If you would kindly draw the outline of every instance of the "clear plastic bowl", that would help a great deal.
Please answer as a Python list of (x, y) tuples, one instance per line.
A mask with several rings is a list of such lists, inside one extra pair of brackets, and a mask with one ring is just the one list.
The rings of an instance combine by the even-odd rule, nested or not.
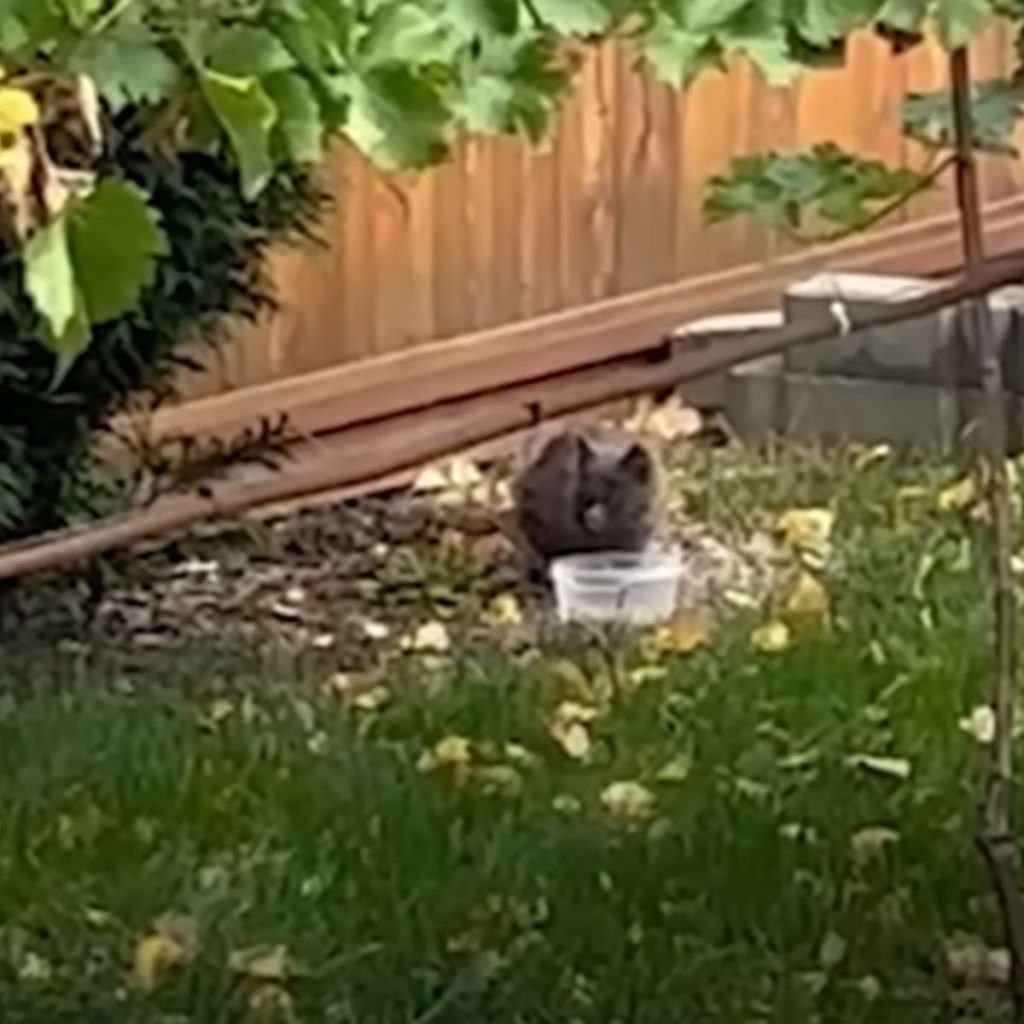
[(684, 562), (679, 549), (652, 549), (637, 553), (612, 551), (568, 556), (553, 561), (551, 572), (559, 618), (564, 622), (619, 623), (633, 625), (650, 625), (670, 619), (677, 610)]

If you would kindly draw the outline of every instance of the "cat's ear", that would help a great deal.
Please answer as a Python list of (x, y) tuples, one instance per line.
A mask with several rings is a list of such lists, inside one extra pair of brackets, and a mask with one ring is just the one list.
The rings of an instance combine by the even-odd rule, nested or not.
[(568, 431), (563, 431), (550, 438), (541, 451), (537, 459), (537, 464), (542, 466), (553, 465), (563, 466), (578, 464), (583, 458), (586, 446), (580, 436)]
[(642, 445), (633, 443), (623, 455), (620, 461), (621, 468), (627, 473), (629, 477), (646, 486), (651, 483), (654, 473), (654, 467), (653, 460), (649, 452)]

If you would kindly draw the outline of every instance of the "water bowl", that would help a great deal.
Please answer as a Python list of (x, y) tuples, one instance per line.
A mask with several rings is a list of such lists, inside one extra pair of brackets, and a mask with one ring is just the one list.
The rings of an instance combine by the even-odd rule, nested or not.
[(681, 552), (676, 549), (650, 548), (641, 552), (624, 552), (612, 551), (565, 556), (552, 562), (551, 573), (559, 618), (564, 622), (617, 623), (637, 626), (655, 624), (672, 618), (677, 609), (684, 568)]

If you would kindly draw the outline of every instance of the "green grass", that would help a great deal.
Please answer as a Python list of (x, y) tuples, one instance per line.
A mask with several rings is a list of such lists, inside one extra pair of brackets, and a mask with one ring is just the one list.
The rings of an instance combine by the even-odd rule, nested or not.
[[(248, 988), (227, 968), (231, 951), (265, 944), (285, 946), (297, 969), (287, 984), (294, 1019), (315, 1024), (574, 1024), (913, 1022), (951, 1019), (937, 972), (943, 941), (960, 930), (997, 939), (971, 837), (975, 750), (956, 722), (980, 700), (987, 672), (985, 596), (964, 549), (962, 525), (934, 511), (941, 471), (877, 464), (858, 471), (849, 459), (801, 454), (755, 464), (721, 452), (684, 475), (691, 508), (719, 522), (749, 529), (790, 505), (828, 500), (839, 510), (835, 552), (827, 577), (835, 618), (827, 634), (801, 635), (784, 653), (758, 654), (748, 644), (749, 621), (721, 629), (708, 651), (663, 660), (664, 675), (630, 686), (652, 655), (640, 640), (607, 648), (564, 637), (533, 653), (476, 646), (442, 666), (396, 661), (385, 677), (392, 701), (374, 714), (355, 712), (326, 688), (323, 670), (300, 664), (259, 665), (222, 651), (153, 659), (143, 668), (48, 669), (11, 682), (0, 724), (0, 1016), (4, 1024), (219, 1024), (254, 1019)], [(168, 911), (195, 919), (200, 942), (195, 959), (143, 995), (129, 984), (133, 948), (154, 919)], [(568, 759), (548, 734), (552, 709), (585, 683), (614, 691), (587, 765)], [(421, 771), (422, 752), (449, 734), (472, 738), (481, 761), (506, 766), (497, 777)], [(639, 780), (655, 794), (654, 814), (630, 826), (614, 819), (601, 804), (602, 790), (615, 780)], [(906, 780), (850, 763), (862, 754), (908, 760)], [(865, 829), (888, 829), (899, 838), (864, 856)], [(691, 766), (682, 781), (658, 782), (659, 770), (680, 757)], [(509, 775), (508, 743), (525, 746), (533, 757)], [(225, 717), (208, 721), (215, 698)]]

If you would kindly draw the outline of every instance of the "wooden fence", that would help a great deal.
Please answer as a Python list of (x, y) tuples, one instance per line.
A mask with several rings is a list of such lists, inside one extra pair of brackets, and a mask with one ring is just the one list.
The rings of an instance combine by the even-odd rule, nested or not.
[[(766, 259), (779, 249), (763, 230), (746, 223), (706, 228), (699, 213), (702, 186), (736, 154), (767, 148), (788, 148), (829, 139), (864, 154), (913, 165), (922, 158), (900, 133), (900, 105), (906, 93), (936, 89), (945, 83), (944, 59), (936, 47), (921, 47), (899, 57), (873, 36), (854, 37), (843, 68), (816, 71), (791, 90), (768, 89), (748, 65), (704, 77), (684, 96), (654, 83), (624, 46), (609, 46), (591, 55), (551, 142), (534, 149), (516, 139), (467, 140), (449, 164), (432, 172), (384, 176), (348, 147), (338, 148), (329, 170), (339, 200), (323, 229), (330, 246), (324, 251), (283, 251), (274, 258), (283, 310), (270, 321), (244, 333), (212, 374), (188, 385), (193, 396), (296, 376), (714, 271)], [(1009, 66), (1010, 38), (997, 27), (974, 48), (976, 78), (999, 74)], [(986, 198), (1003, 198), (1019, 190), (1021, 165), (1006, 159), (985, 163)], [(949, 208), (949, 185), (916, 200), (897, 219), (917, 218)]]

